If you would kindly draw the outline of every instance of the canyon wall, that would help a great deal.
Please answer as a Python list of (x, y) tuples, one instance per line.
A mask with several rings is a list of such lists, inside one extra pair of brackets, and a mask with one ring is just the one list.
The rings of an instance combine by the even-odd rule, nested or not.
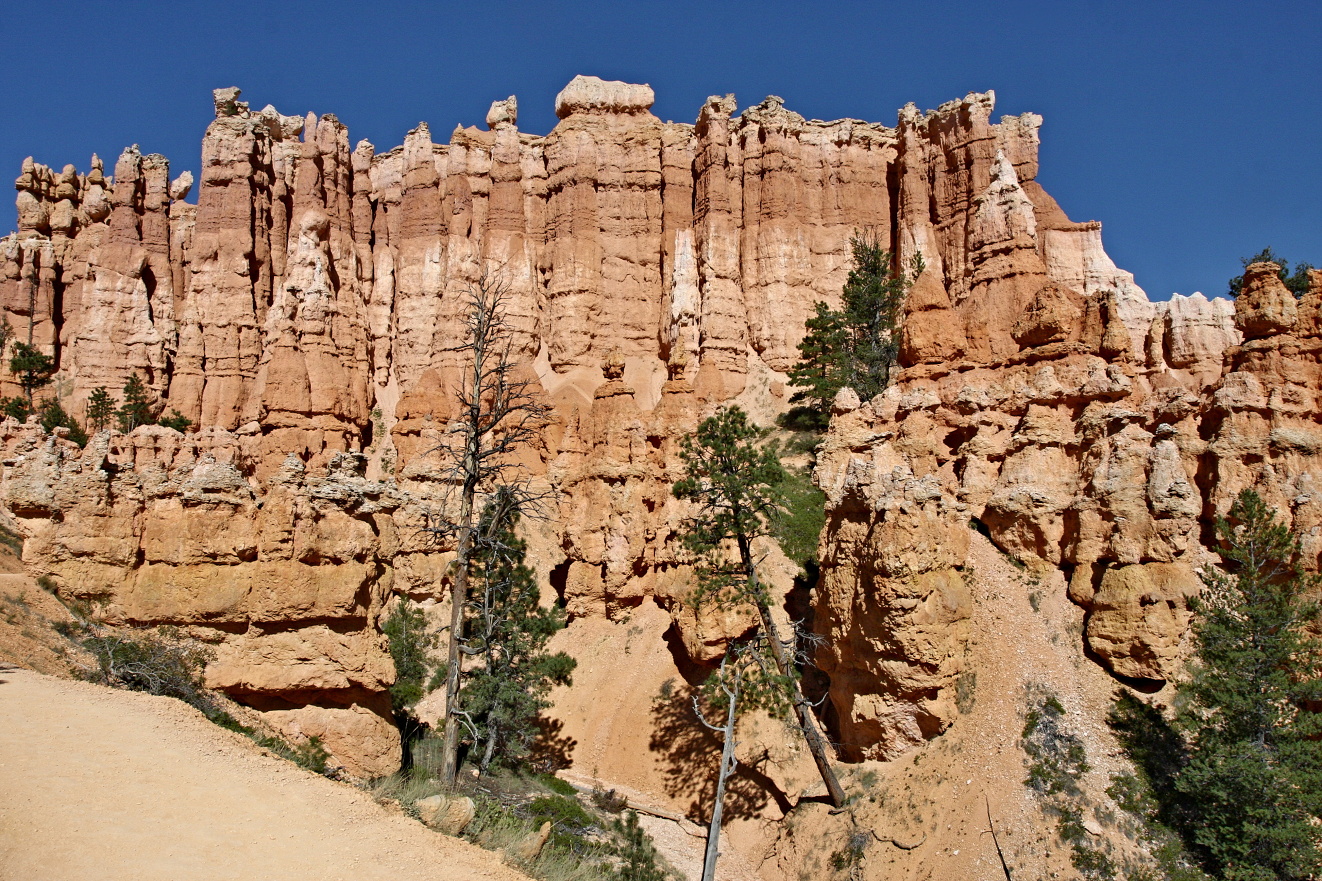
[(919, 254), (925, 266), (907, 301), (899, 381), (872, 402), (843, 393), (816, 472), (829, 504), (814, 611), (832, 701), (828, 716), (848, 758), (890, 757), (940, 733), (953, 719), (951, 685), (962, 669), (971, 603), (963, 551), (972, 522), (1015, 557), (1069, 570), (1071, 598), (1090, 609), (1087, 648), (1119, 675), (1161, 679), (1177, 655), (1209, 521), (1244, 486), (1260, 486), (1320, 548), (1315, 479), (1319, 286), (1298, 306), (1259, 268), (1235, 308), (1197, 295), (1154, 305), (1102, 250), (1099, 223), (1073, 223), (1036, 182), (1039, 116), (991, 118), (993, 95), (974, 94), (925, 114), (906, 106), (896, 128), (856, 120), (808, 121), (772, 97), (737, 114), (733, 95), (708, 98), (693, 125), (662, 122), (650, 113), (651, 88), (578, 77), (557, 96), (558, 125), (544, 137), (519, 132), (515, 98), (494, 102), (485, 129), (458, 128), (440, 145), (424, 123), (388, 152), (351, 140), (336, 117), (253, 111), (234, 89), (217, 89), (194, 206), (189, 174), (172, 181), (165, 158), (126, 149), (109, 176), (97, 158), (87, 174), (26, 162), (17, 181), (20, 230), (0, 241), (0, 317), (58, 364), (53, 390), (76, 417), (93, 391), (142, 377), (158, 410), (178, 410), (194, 423), (186, 435), (156, 426), (99, 435), (83, 449), (32, 424), (0, 426), (5, 521), (25, 537), (25, 561), (115, 622), (181, 624), (216, 646), (208, 681), (295, 735), (318, 735), (355, 774), (384, 774), (399, 762), (386, 688), (394, 675), (377, 622), (394, 595), (442, 603), (451, 551), (422, 527), (449, 498), (436, 446), (452, 407), (471, 285), (503, 286), (516, 356), (550, 410), (541, 441), (521, 461), (552, 501), (530, 538), (538, 571), (575, 621), (616, 620), (651, 602), (671, 628), (677, 667), (710, 661), (745, 621), (696, 617), (679, 603), (692, 581), (679, 540), (685, 509), (670, 498), (678, 442), (721, 403), (739, 403), (765, 423), (788, 407), (786, 376), (814, 302), (838, 303), (855, 230), (871, 230), (906, 264)]

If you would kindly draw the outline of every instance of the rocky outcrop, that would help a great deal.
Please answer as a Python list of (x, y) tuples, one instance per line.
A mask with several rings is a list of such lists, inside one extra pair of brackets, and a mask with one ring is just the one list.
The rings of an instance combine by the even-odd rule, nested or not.
[[(901, 372), (893, 386), (870, 402), (849, 401), (839, 409), (818, 464), (818, 482), (829, 495), (817, 611), (830, 638), (823, 659), (846, 744), (863, 756), (889, 756), (950, 723), (954, 712), (942, 705), (961, 666), (961, 607), (954, 577), (962, 559), (956, 534), (971, 522), (1019, 560), (1066, 570), (1070, 598), (1088, 610), (1085, 641), (1092, 654), (1119, 676), (1162, 681), (1179, 671), (1198, 571), (1210, 558), (1211, 523), (1246, 486), (1260, 492), (1303, 537), (1305, 565), (1317, 569), (1321, 530), (1315, 506), (1318, 352), (1314, 291), (1296, 304), (1270, 264), (1249, 267), (1244, 294), (1236, 302), (1178, 297), (1165, 304), (1143, 304), (1133, 298), (1132, 281), (1100, 257), (1094, 228), (1070, 224), (1033, 185), (1032, 127), (1020, 119), (988, 124), (986, 100), (974, 97), (927, 115), (901, 114), (901, 253), (920, 254), (926, 267), (907, 301)], [(864, 701), (861, 683), (885, 683), (882, 700)], [(876, 620), (863, 627), (853, 621), (869, 609)], [(908, 733), (896, 734), (897, 709)]]
[(209, 681), (296, 734), (315, 735), (364, 775), (389, 768), (398, 750), (384, 691), (393, 674), (376, 625), (392, 594), (443, 603), (451, 549), (424, 527), (449, 496), (437, 450), (463, 362), (464, 312), (473, 284), (499, 287), (514, 331), (510, 351), (548, 409), (545, 431), (519, 461), (552, 501), (530, 540), (539, 573), (574, 618), (622, 618), (646, 601), (666, 610), (681, 663), (709, 663), (747, 619), (695, 615), (680, 603), (692, 580), (679, 539), (686, 511), (671, 499), (678, 441), (719, 404), (736, 401), (765, 421), (788, 406), (785, 380), (814, 301), (837, 302), (857, 230), (875, 235), (919, 273), (905, 307), (898, 381), (871, 402), (844, 393), (816, 472), (829, 501), (814, 611), (837, 731), (849, 758), (891, 757), (940, 733), (954, 718), (952, 686), (963, 670), (971, 601), (963, 550), (971, 521), (1015, 557), (1066, 570), (1072, 599), (1089, 609), (1088, 647), (1120, 676), (1165, 678), (1176, 660), (1209, 521), (1244, 486), (1257, 486), (1302, 529), (1313, 562), (1322, 548), (1315, 470), (1320, 281), (1300, 303), (1274, 286), (1270, 267), (1251, 267), (1238, 305), (1196, 296), (1153, 305), (1102, 250), (1099, 224), (1071, 222), (1037, 183), (1039, 116), (992, 118), (993, 94), (973, 94), (927, 114), (906, 106), (896, 128), (856, 120), (808, 121), (773, 96), (737, 114), (733, 96), (708, 98), (691, 126), (655, 118), (650, 87), (578, 77), (556, 97), (557, 127), (544, 137), (519, 131), (516, 99), (494, 101), (483, 128), (458, 128), (441, 144), (423, 122), (387, 152), (350, 138), (336, 117), (251, 110), (235, 89), (216, 90), (195, 206), (185, 202), (191, 178), (170, 179), (166, 160), (128, 149), (108, 176), (97, 158), (87, 174), (25, 162), (18, 181), (19, 231), (0, 241), (0, 309), (15, 334), (56, 359), (56, 391), (76, 416), (93, 390), (142, 377), (157, 409), (178, 409), (195, 424), (186, 436), (161, 427), (98, 437), (83, 451), (30, 425), (3, 427), (5, 520), (26, 537), (25, 559), (71, 595), (92, 598), (112, 621), (185, 625), (217, 648)]
[(217, 428), (186, 436), (170, 429), (143, 427), (128, 435), (99, 434), (84, 450), (61, 438), (44, 437), (39, 425), (1, 427), (8, 506), (26, 532), (25, 556), (31, 565), (58, 577), (61, 593), (91, 603), (108, 623), (182, 626), (214, 647), (215, 659), (207, 668), (207, 684), (269, 714), (276, 727), (304, 737), (318, 736), (352, 774), (377, 777), (397, 767), (399, 754), (385, 690), (395, 675), (375, 625), (390, 588), (388, 561), (380, 558), (394, 528), (389, 516), (401, 502), (390, 487), (361, 478), (361, 456), (335, 459), (325, 477), (309, 477), (295, 456), (256, 493), (244, 473), (252, 466), (241, 451), (241, 439)]
[(1036, 184), (1036, 117), (989, 122), (990, 96), (973, 96), (929, 114), (901, 111), (897, 242), (902, 259), (920, 256), (924, 267), (906, 303), (900, 373), (894, 385), (871, 401), (840, 401), (816, 474), (829, 499), (816, 620), (828, 639), (821, 656), (846, 748), (863, 757), (889, 757), (943, 729), (954, 718), (949, 689), (962, 668), (961, 536), (971, 523), (1022, 562), (1066, 571), (1070, 598), (1087, 610), (1086, 648), (1115, 674), (1162, 681), (1180, 670), (1198, 570), (1210, 560), (1211, 523), (1245, 486), (1261, 492), (1303, 537), (1306, 565), (1317, 569), (1321, 530), (1315, 508), (1318, 355), (1313, 292), (1296, 304), (1270, 264), (1251, 267), (1238, 302), (1194, 296), (1151, 305), (1102, 252), (1096, 224), (1071, 224)]

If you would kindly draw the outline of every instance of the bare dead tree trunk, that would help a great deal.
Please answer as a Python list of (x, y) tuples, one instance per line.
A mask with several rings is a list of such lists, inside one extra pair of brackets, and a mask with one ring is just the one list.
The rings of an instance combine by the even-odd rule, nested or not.
[(721, 688), (726, 693), (727, 706), (725, 726), (715, 726), (706, 720), (694, 697), (694, 710), (702, 724), (710, 729), (722, 733), (723, 745), (711, 819), (709, 825), (704, 858), (702, 881), (714, 881), (716, 865), (719, 855), (719, 839), (723, 813), (723, 803), (728, 778), (738, 765), (735, 755), (735, 732), (741, 687), (740, 674), (737, 663), (733, 668), (727, 666), (730, 656), (728, 652), (717, 675), (724, 677), (732, 670), (730, 678), (721, 680)]
[(457, 539), (450, 594), (452, 607), (447, 652), (446, 708), (442, 750), (442, 782), (452, 786), (457, 776), (460, 731), (462, 672), (465, 638), (465, 611), (469, 601), (469, 578), (474, 548), (475, 515), (478, 494), (501, 487), (508, 491), (519, 511), (536, 505), (538, 499), (528, 491), (526, 481), (513, 477), (515, 453), (538, 437), (545, 413), (532, 381), (515, 378), (510, 328), (503, 314), (508, 291), (501, 279), (485, 274), (469, 286), (468, 340), (454, 349), (466, 358), (464, 378), (456, 392), (461, 414), (446, 429), (447, 439), (429, 452), (440, 452), (451, 461), (446, 481), (460, 492), (458, 518), (427, 527), (429, 531)]
[[(485, 776), (489, 768), (494, 757), (495, 749), (499, 734), (499, 729), (497, 723), (493, 720), (489, 720), (487, 724), (487, 741), (485, 747), (484, 754), (479, 767), (479, 771), (481, 775)], [(495, 709), (499, 710), (499, 704)]]
[(473, 494), (466, 491), (461, 507), (459, 544), (455, 564), (456, 570), (451, 586), (451, 616), (447, 656), (446, 707), (442, 753), (442, 781), (449, 786), (455, 782), (458, 770), (459, 721), (458, 717), (461, 676), (464, 612), (468, 589), (468, 560), (471, 550), (471, 543)]

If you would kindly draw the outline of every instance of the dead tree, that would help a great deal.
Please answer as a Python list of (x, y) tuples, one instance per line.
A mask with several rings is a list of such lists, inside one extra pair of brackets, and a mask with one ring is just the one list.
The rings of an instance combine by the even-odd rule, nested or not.
[(719, 670), (708, 680), (707, 689), (716, 699), (711, 702), (719, 706), (724, 703), (725, 721), (723, 725), (715, 725), (708, 721), (701, 708), (698, 695), (693, 696), (693, 707), (699, 721), (706, 727), (722, 736), (722, 750), (714, 800), (705, 849), (702, 881), (714, 881), (716, 864), (719, 854), (719, 838), (722, 821), (724, 796), (728, 777), (737, 768), (735, 732), (743, 683), (743, 672), (738, 651), (733, 645), (723, 658)]
[(425, 529), (439, 539), (455, 542), (456, 551), (451, 580), (451, 616), (447, 642), (446, 711), (443, 739), (442, 780), (452, 785), (457, 775), (460, 722), (463, 715), (459, 697), (463, 659), (465, 608), (469, 602), (469, 577), (478, 525), (477, 498), (501, 490), (508, 503), (525, 512), (534, 513), (539, 499), (514, 457), (539, 438), (547, 414), (537, 394), (541, 387), (535, 379), (516, 377), (512, 327), (506, 317), (509, 287), (497, 274), (484, 274), (469, 285), (465, 340), (448, 351), (461, 355), (463, 376), (453, 389), (457, 410), (444, 428), (441, 442), (431, 450), (447, 463), (442, 479), (449, 495), (444, 512), (430, 517)]

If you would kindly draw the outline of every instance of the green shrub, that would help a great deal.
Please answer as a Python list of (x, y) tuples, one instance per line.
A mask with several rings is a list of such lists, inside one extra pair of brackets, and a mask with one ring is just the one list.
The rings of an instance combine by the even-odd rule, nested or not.
[(82, 636), (81, 643), (93, 656), (99, 666), (84, 677), (90, 680), (130, 690), (177, 698), (199, 710), (207, 719), (223, 728), (242, 734), (273, 753), (319, 774), (329, 773), (331, 756), (319, 738), (314, 736), (301, 743), (292, 744), (280, 738), (243, 725), (226, 710), (224, 704), (202, 685), (202, 672), (213, 654), (208, 648), (181, 637), (171, 629), (163, 628), (155, 633), (144, 631), (117, 631), (94, 629), (88, 625), (57, 622), (53, 627), (68, 638)]
[(569, 796), (574, 796), (577, 791), (573, 785), (566, 781), (552, 774), (547, 773), (537, 775), (535, 780), (551, 792), (562, 795)]
[(424, 696), (424, 685), (431, 667), (429, 653), (436, 643), (436, 636), (428, 631), (426, 617), (422, 609), (402, 597), (382, 626), (382, 630), (388, 638), (389, 650), (396, 669), (396, 679), (390, 690), (392, 706), (397, 714), (408, 710)]
[(40, 423), (45, 433), (53, 433), (58, 427), (67, 429), (67, 438), (81, 447), (85, 447), (88, 441), (88, 436), (78, 422), (64, 410), (57, 398), (45, 398), (39, 406)]
[[(632, 811), (609, 821), (597, 816), (575, 798), (560, 794), (538, 796), (528, 803), (517, 796), (500, 797), (498, 786), (496, 796), (480, 791), (472, 794), (476, 808), (476, 817), (465, 831), (463, 837), (488, 850), (501, 850), (534, 834), (544, 822), (551, 821), (553, 830), (541, 854), (529, 864), (520, 863), (519, 868), (535, 878), (546, 881), (678, 881), (678, 876), (664, 861)], [(540, 777), (518, 779), (546, 782)]]
[[(1280, 267), (1279, 278), (1296, 298), (1300, 298), (1307, 292), (1309, 283), (1308, 271), (1314, 267), (1304, 261), (1295, 265), (1294, 273), (1290, 273), (1290, 262), (1275, 254), (1270, 246), (1252, 257), (1240, 259), (1245, 270), (1252, 263), (1266, 262), (1275, 263)], [(1243, 287), (1243, 274), (1230, 279), (1228, 293), (1232, 298), (1240, 295)]]
[(141, 631), (113, 631), (107, 630), (84, 637), (81, 644), (95, 659), (98, 667), (86, 676), (91, 680), (130, 690), (177, 698), (196, 708), (213, 721), (228, 717), (214, 696), (202, 686), (202, 672), (213, 655), (208, 648), (180, 638), (172, 631), (166, 630), (156, 633)]
[(615, 820), (610, 829), (617, 839), (613, 849), (619, 863), (608, 877), (612, 881), (668, 881), (672, 876), (659, 861), (659, 855), (650, 838), (640, 826), (635, 812), (629, 810), (623, 818)]
[(810, 475), (805, 471), (787, 468), (780, 487), (785, 507), (772, 517), (770, 525), (772, 534), (786, 556), (806, 571), (817, 562), (817, 548), (820, 536), (825, 523), (825, 494), (812, 483)]
[(160, 418), (156, 423), (162, 426), (183, 433), (192, 425), (191, 421), (176, 409), (172, 409), (170, 416)]
[(535, 798), (528, 806), (529, 816), (537, 825), (548, 820), (552, 822), (554, 828), (566, 830), (581, 834), (594, 828), (599, 824), (586, 810), (576, 797), (552, 794)]
[(33, 411), (29, 402), (22, 396), (0, 398), (0, 415), (13, 419), (20, 423), (25, 423)]
[(1078, 778), (1089, 770), (1085, 748), (1081, 739), (1064, 727), (1065, 711), (1057, 697), (1043, 686), (1029, 689), (1029, 708), (1022, 734), (1023, 748), (1031, 760), (1026, 785), (1043, 795), (1064, 794), (1079, 795)]
[(233, 726), (222, 726), (246, 735), (258, 745), (281, 757), (317, 774), (327, 775), (331, 768), (331, 756), (320, 738), (316, 736), (310, 737), (300, 743), (292, 743), (276, 736), (258, 733), (254, 729), (240, 725), (236, 721)]

